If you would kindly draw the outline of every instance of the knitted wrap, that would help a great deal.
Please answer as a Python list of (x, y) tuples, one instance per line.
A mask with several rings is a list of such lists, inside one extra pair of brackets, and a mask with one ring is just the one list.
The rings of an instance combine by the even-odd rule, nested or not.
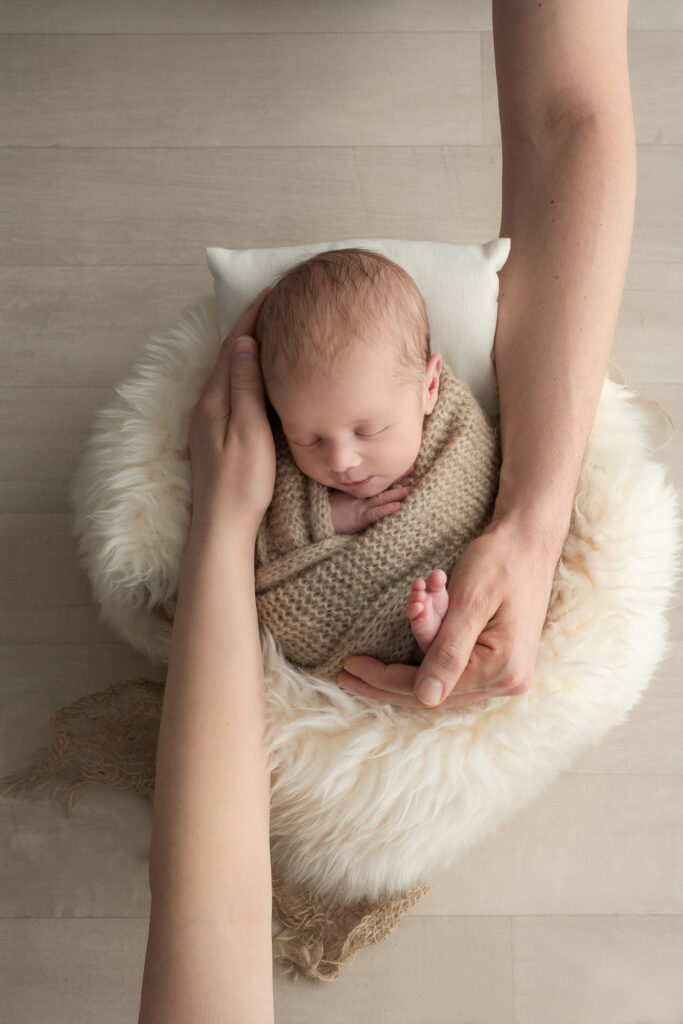
[(490, 522), (498, 489), (501, 455), (497, 429), (491, 424), (469, 388), (443, 362), (437, 401), (431, 414), (424, 419), (422, 443), (412, 473), (393, 486), (413, 485), (416, 489), (403, 501), (401, 509), (355, 534), (334, 534), (328, 487), (304, 475), (294, 461), (277, 416), (271, 421), (276, 451), (276, 476), (272, 500), (258, 530), (255, 552), (256, 601), (260, 627), (266, 626), (281, 645), (284, 654), (292, 663), (321, 678), (334, 679), (348, 656), (365, 653), (387, 663), (419, 663), (422, 657), (406, 613), (406, 602), (413, 580), (440, 567), (448, 574), (461, 552)]

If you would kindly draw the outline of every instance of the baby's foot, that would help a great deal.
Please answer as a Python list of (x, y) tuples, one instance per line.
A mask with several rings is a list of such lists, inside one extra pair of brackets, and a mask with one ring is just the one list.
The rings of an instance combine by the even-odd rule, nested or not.
[(439, 629), (448, 607), (449, 597), (446, 587), (447, 575), (443, 570), (433, 570), (426, 581), (421, 577), (414, 580), (405, 611), (411, 621), (413, 634), (423, 652), (426, 652)]

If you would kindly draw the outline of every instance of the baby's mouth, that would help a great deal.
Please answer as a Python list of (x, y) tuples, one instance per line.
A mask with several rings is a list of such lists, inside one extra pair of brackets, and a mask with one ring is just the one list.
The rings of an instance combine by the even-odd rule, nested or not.
[(358, 481), (348, 481), (346, 482), (342, 481), (342, 486), (348, 486), (352, 487), (357, 486), (361, 486), (367, 483), (369, 483), (373, 476), (368, 477)]

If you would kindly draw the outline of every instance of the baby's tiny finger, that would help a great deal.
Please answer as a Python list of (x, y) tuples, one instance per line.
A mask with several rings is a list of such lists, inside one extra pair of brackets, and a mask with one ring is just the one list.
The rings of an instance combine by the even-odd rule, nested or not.
[(412, 487), (399, 487), (383, 492), (377, 496), (385, 500), (399, 496), (405, 497), (415, 489)]
[(375, 522), (398, 511), (402, 506), (398, 501), (393, 503), (385, 504), (380, 506), (376, 506), (370, 510), (370, 523)]

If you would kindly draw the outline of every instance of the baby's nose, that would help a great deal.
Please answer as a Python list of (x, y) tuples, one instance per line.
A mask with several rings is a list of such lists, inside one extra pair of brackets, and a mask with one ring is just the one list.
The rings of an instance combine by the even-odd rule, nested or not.
[(353, 457), (341, 452), (336, 454), (331, 455), (328, 462), (328, 469), (341, 474), (345, 474), (354, 471), (360, 462), (357, 458), (355, 464), (348, 460)]

